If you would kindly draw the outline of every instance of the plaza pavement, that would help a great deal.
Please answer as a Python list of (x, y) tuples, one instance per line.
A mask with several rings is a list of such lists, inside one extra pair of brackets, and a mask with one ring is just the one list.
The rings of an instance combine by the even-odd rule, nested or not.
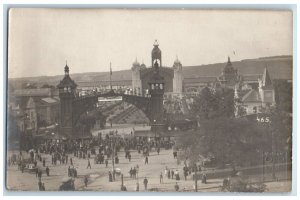
[[(128, 191), (134, 192), (136, 188), (136, 183), (139, 183), (139, 192), (145, 192), (143, 180), (146, 176), (148, 180), (148, 191), (175, 192), (174, 185), (178, 181), (179, 191), (194, 191), (194, 182), (189, 175), (187, 181), (184, 180), (183, 173), (183, 164), (177, 164), (177, 160), (172, 157), (172, 150), (166, 150), (162, 149), (160, 155), (157, 155), (157, 152), (153, 151), (150, 153), (148, 166), (144, 164), (143, 156), (135, 151), (131, 151), (132, 157), (131, 162), (127, 159), (125, 159), (125, 153), (122, 151), (118, 153), (120, 163), (115, 165), (115, 167), (120, 169), (124, 177), (124, 184)], [(121, 185), (121, 176), (116, 175), (116, 179), (113, 183), (108, 181), (108, 171), (112, 169), (111, 159), (107, 169), (104, 164), (94, 164), (93, 156), (90, 160), (92, 169), (86, 169), (87, 165), (87, 159), (81, 159), (73, 157), (70, 153), (69, 158), (72, 156), (74, 165), (77, 168), (78, 176), (75, 180), (75, 189), (81, 191), (110, 191), (119, 192)], [(23, 173), (17, 169), (17, 166), (9, 166), (7, 172), (7, 188), (11, 190), (34, 191), (38, 191), (38, 179), (34, 173), (25, 172)], [(42, 157), (46, 157), (46, 166), (49, 166), (50, 170), (50, 176), (47, 177), (41, 162), (38, 162), (38, 166), (43, 169), (42, 181), (45, 185), (46, 191), (57, 191), (62, 182), (67, 176), (67, 172), (68, 164), (57, 164), (56, 166), (51, 164), (51, 156), (43, 154)], [(207, 184), (204, 184), (198, 181), (198, 192), (219, 192), (223, 179), (219, 179), (208, 179)], [(268, 187), (268, 192), (281, 191), (288, 191), (291, 186), (291, 181), (281, 181), (279, 182), (270, 182), (266, 183)], [(175, 170), (178, 169), (181, 180), (168, 179), (163, 173), (166, 166)], [(129, 172), (130, 168), (135, 166), (139, 164), (139, 171), (137, 179), (130, 178)], [(83, 178), (87, 175), (89, 180), (87, 187), (84, 186)], [(161, 171), (163, 174), (163, 183), (160, 183), (159, 178)]]

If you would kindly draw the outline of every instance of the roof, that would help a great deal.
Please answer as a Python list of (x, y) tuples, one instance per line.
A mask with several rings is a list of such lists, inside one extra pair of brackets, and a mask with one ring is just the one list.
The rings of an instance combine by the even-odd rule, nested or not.
[(140, 66), (140, 64), (137, 60), (137, 57), (136, 59), (133, 63), (132, 65), (135, 66)]
[(272, 81), (271, 79), (268, 71), (266, 67), (264, 70), (264, 73), (262, 79), (262, 86), (265, 88), (274, 86), (272, 85)]
[(243, 102), (261, 102), (261, 99), (258, 91), (253, 89), (251, 90), (247, 93), (247, 94), (243, 96), (242, 101)]
[(204, 82), (208, 83), (215, 82), (217, 79), (217, 77), (188, 77), (190, 78), (185, 78), (184, 81), (184, 83), (193, 83)]
[(40, 97), (45, 96), (51, 96), (52, 92), (51, 88), (38, 88), (36, 89), (18, 89), (14, 91), (12, 95), (15, 96), (20, 96), (27, 97), (25, 96), (31, 97), (36, 96)]
[(42, 101), (49, 104), (53, 104), (58, 103), (58, 100), (54, 99), (56, 98), (51, 98), (49, 97), (47, 98), (42, 98), (41, 101)]
[(240, 97), (244, 97), (248, 92), (249, 94), (249, 91), (253, 90), (251, 89), (244, 89), (246, 90), (241, 90), (239, 91), (239, 95)]
[(77, 86), (77, 84), (71, 79), (69, 75), (65, 75), (63, 79), (64, 80), (59, 81), (61, 82), (57, 85), (58, 88), (62, 88), (67, 86), (73, 88)]
[[(108, 86), (110, 85), (110, 81), (106, 80), (104, 81), (87, 82), (80, 81), (82, 82), (76, 82), (79, 87), (95, 87), (104, 86)], [(132, 80), (123, 80), (113, 81), (112, 79), (111, 83), (113, 87), (115, 85), (119, 86), (122, 85), (127, 86), (131, 86), (132, 82)]]
[(178, 58), (178, 56), (176, 56), (176, 60), (174, 62), (173, 66), (178, 64), (181, 65), (181, 63)]
[(262, 76), (261, 74), (246, 74), (242, 76), (243, 81), (253, 81), (257, 82)]

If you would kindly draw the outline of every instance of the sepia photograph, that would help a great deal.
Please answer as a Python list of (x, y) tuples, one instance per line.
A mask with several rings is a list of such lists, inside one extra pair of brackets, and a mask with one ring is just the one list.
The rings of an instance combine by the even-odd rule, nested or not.
[(9, 191), (53, 192), (70, 191), (115, 192), (156, 193), (166, 192), (205, 193), (275, 193), (290, 193), (292, 189), (292, 173), (294, 158), (292, 150), (293, 110), (293, 11), (286, 9), (238, 9), (120, 8), (10, 8), (7, 17), (8, 28), (7, 33), (8, 43), (6, 109), (5, 188)]

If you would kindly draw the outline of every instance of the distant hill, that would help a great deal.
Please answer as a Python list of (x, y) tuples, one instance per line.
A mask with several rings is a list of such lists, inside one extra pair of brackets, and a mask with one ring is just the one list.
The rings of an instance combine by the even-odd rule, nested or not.
[[(272, 79), (287, 79), (292, 80), (293, 62), (293, 56), (274, 56), (272, 57), (266, 57), (254, 59), (248, 59), (237, 61), (232, 62), (233, 66), (238, 69), (238, 73), (242, 75), (258, 74), (262, 74), (265, 67), (267, 67), (269, 71), (270, 75)], [(206, 77), (219, 76), (221, 73), (223, 68), (226, 64), (226, 62), (222, 63), (204, 65), (192, 66), (183, 66), (183, 74), (184, 78)], [(45, 76), (35, 77), (17, 78), (9, 79), (9, 84), (13, 84), (14, 88), (18, 88), (24, 83), (36, 83), (38, 87), (44, 84), (54, 85), (56, 86), (63, 77), (63, 75), (58, 75), (56, 76)], [(87, 73), (83, 73), (71, 74), (72, 79), (76, 82), (86, 82), (101, 81), (105, 81), (109, 80), (109, 72), (91, 72)], [(131, 80), (131, 70), (124, 70), (120, 71), (114, 71), (112, 75), (112, 80), (117, 81), (127, 80)]]
[[(237, 69), (239, 74), (243, 75), (258, 74), (262, 74), (265, 67), (269, 70), (270, 75), (272, 79), (292, 79), (292, 73), (293, 63), (292, 56), (275, 56), (273, 57), (267, 57), (255, 59), (250, 59), (232, 62), (233, 66)], [(217, 63), (215, 64), (204, 65), (196, 66), (185, 66), (183, 69), (183, 74), (185, 78), (190, 78), (200, 76), (218, 76), (221, 74), (222, 70), (226, 63)]]

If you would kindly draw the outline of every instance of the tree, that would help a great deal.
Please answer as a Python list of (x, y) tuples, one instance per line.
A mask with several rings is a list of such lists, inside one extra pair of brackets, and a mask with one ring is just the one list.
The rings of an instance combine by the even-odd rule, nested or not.
[(177, 143), (178, 147), (182, 149), (184, 159), (187, 158), (192, 163), (197, 162), (201, 156), (214, 158), (219, 167), (223, 167), (227, 164), (236, 165), (243, 165), (247, 163), (252, 164), (258, 160), (258, 156), (260, 156), (257, 151), (261, 145), (258, 141), (264, 133), (260, 127), (256, 126), (256, 122), (249, 121), (245, 118), (227, 118), (222, 116), (211, 120), (202, 121), (201, 125), (198, 131), (192, 134), (180, 138)]
[(293, 92), (292, 83), (288, 83), (287, 81), (283, 80), (278, 80), (274, 82), (275, 96), (276, 106), (279, 110), (287, 112), (292, 113), (292, 98)]
[(191, 110), (194, 115), (199, 117), (201, 119), (206, 119), (204, 120), (211, 119), (217, 117), (223, 116), (228, 117), (233, 117), (234, 115), (234, 91), (231, 89), (224, 88), (215, 91), (207, 87), (206, 87), (201, 90), (201, 91), (199, 95), (194, 98), (194, 102), (191, 107), (193, 108)]

